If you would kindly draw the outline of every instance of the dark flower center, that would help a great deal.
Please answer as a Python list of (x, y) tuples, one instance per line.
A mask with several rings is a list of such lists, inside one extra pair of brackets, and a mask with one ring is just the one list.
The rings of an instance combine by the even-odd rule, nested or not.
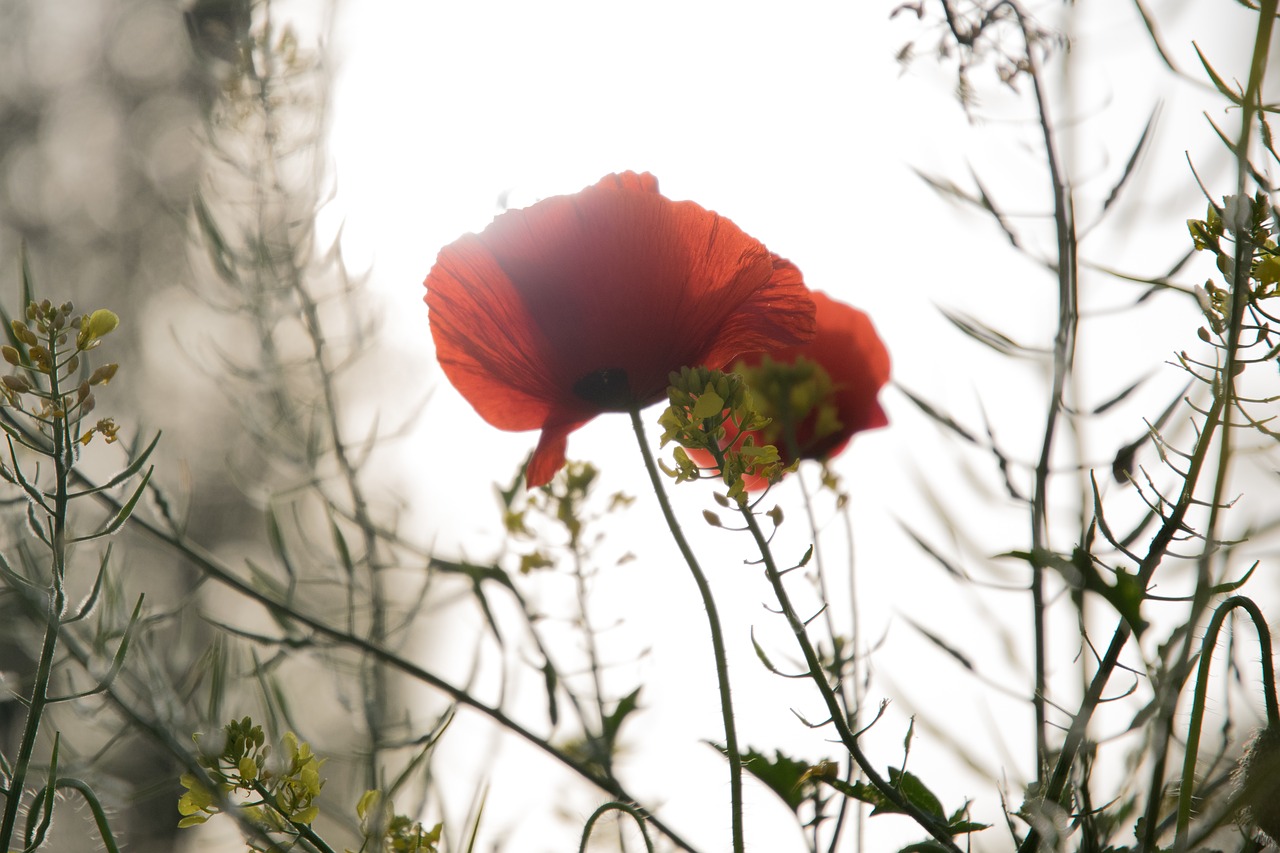
[(591, 372), (574, 383), (572, 390), (576, 396), (599, 407), (604, 411), (629, 411), (634, 401), (626, 372), (623, 368), (607, 368)]

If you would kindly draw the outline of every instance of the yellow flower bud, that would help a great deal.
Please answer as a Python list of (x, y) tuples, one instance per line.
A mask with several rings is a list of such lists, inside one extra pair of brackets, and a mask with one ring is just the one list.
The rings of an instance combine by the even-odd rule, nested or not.
[(95, 345), (98, 340), (115, 329), (119, 323), (119, 317), (107, 309), (98, 309), (82, 320), (77, 338), (77, 347), (82, 350), (90, 348)]

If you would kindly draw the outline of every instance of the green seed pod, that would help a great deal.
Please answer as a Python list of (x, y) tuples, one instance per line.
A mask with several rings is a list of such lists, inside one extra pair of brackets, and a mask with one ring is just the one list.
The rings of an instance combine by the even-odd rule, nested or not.
[(1235, 775), (1235, 780), (1241, 808), (1240, 816), (1243, 822), (1251, 823), (1264, 833), (1275, 843), (1280, 843), (1280, 729), (1270, 727), (1259, 730), (1245, 750)]

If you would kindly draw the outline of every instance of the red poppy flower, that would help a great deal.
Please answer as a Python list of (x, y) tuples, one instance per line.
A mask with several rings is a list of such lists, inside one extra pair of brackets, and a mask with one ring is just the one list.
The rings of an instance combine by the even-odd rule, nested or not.
[(502, 430), (543, 430), (526, 474), (529, 487), (545, 484), (564, 463), (568, 434), (601, 413), (645, 406), (665, 397), (669, 373), (683, 366), (723, 367), (742, 353), (800, 344), (813, 336), (814, 306), (796, 269), (776, 263), (767, 249), (728, 220), (691, 202), (674, 202), (659, 194), (654, 176), (629, 172), (610, 176), (576, 194), (554, 197), (499, 215), (481, 234), (468, 234), (443, 249), (425, 282), (431, 330), (439, 362), (447, 377), (485, 420)]
[[(797, 459), (828, 459), (842, 452), (855, 433), (884, 426), (889, 422), (877, 399), (878, 390), (889, 380), (890, 357), (867, 315), (820, 292), (811, 293), (817, 311), (815, 337), (808, 343), (748, 355), (737, 360), (731, 369), (745, 377), (758, 410), (773, 420), (766, 428), (753, 432), (755, 445), (775, 445), (785, 465)], [(704, 468), (715, 465), (708, 452), (690, 449), (690, 456)], [(727, 423), (724, 445), (728, 447), (744, 436)], [(766, 482), (748, 479), (747, 489), (764, 488)]]

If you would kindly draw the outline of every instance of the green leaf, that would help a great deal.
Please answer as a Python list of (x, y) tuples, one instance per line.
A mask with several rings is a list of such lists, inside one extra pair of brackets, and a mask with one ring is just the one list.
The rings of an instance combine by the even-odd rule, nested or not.
[(848, 797), (873, 806), (872, 815), (887, 813), (901, 813), (900, 809), (880, 791), (868, 783), (857, 780), (850, 783), (838, 778), (823, 778), (824, 782), (835, 790)]
[(549, 721), (554, 728), (558, 722), (558, 711), (557, 694), (558, 675), (551, 661), (547, 660), (542, 668), (548, 700), (548, 709)]
[(724, 400), (709, 385), (706, 389), (698, 398), (690, 413), (692, 419), (699, 420), (718, 416), (723, 412), (725, 405)]
[(162, 433), (158, 432), (147, 446), (128, 466), (106, 482), (78, 492), (74, 492), (68, 495), (69, 499), (100, 492), (111, 488), (134, 476), (140, 470), (156, 447)]
[(786, 756), (779, 750), (775, 750), (773, 759), (753, 749), (749, 750), (742, 754), (743, 767), (782, 799), (793, 812), (797, 812), (806, 798), (803, 782), (810, 778), (811, 765)]
[[(1115, 570), (1116, 582), (1114, 586), (1107, 585), (1099, 576), (1095, 576), (1097, 591), (1112, 605), (1133, 630), (1135, 636), (1140, 637), (1149, 624), (1141, 615), (1141, 606), (1146, 597), (1146, 590), (1137, 575), (1128, 572), (1118, 566)], [(1090, 582), (1089, 588), (1093, 589), (1095, 584)]]
[(1260, 561), (1256, 561), (1239, 580), (1225, 583), (1212, 587), (1210, 591), (1212, 596), (1222, 595), (1233, 592), (1242, 587), (1250, 578), (1258, 566)]
[(939, 800), (927, 786), (916, 776), (908, 771), (903, 771), (890, 767), (888, 770), (890, 783), (910, 802), (922, 811), (945, 819), (945, 814)]
[(197, 192), (194, 197), (193, 204), (197, 222), (206, 244), (210, 260), (220, 278), (229, 283), (235, 284), (239, 277), (236, 271), (234, 254), (227, 244), (212, 214), (201, 193)]
[[(33, 853), (43, 844), (52, 819), (52, 814), (54, 806), (60, 743), (60, 733), (55, 731), (47, 782), (28, 813), (28, 824), (26, 832), (27, 843), (22, 853)], [(41, 818), (39, 824), (33, 828), (30, 822), (37, 817)]]
[(627, 716), (637, 710), (640, 687), (631, 693), (619, 700), (612, 713), (604, 718), (602, 728), (602, 737), (611, 752), (614, 750), (618, 734)]
[(339, 559), (349, 579), (355, 577), (355, 566), (346, 539), (331, 511), (330, 513), (330, 521), (331, 533)]
[(1275, 255), (1271, 255), (1264, 258), (1257, 263), (1254, 270), (1254, 276), (1261, 284), (1273, 284), (1280, 283), (1280, 256)]
[[(888, 771), (890, 784), (908, 801), (924, 812), (945, 819), (941, 804), (937, 798), (919, 778), (909, 772), (890, 767)], [(859, 781), (848, 783), (838, 779), (823, 779), (827, 784), (844, 794), (873, 806), (871, 815), (884, 814), (902, 814), (906, 812), (873, 785)]]
[(266, 511), (266, 519), (268, 539), (272, 551), (276, 556), (285, 572), (292, 582), (297, 576), (296, 572), (283, 537), (283, 532), (274, 507), (269, 504)]
[(1239, 105), (1242, 101), (1242, 95), (1238, 92), (1230, 88), (1211, 66), (1197, 44), (1193, 40), (1192, 44), (1202, 64), (1214, 85), (1221, 93), (1235, 104)]
[(129, 499), (120, 509), (116, 516), (104, 527), (95, 533), (73, 539), (72, 542), (86, 541), (110, 535), (117, 531), (125, 522), (129, 518), (145, 490), (148, 482), (155, 468), (150, 467)]
[(122, 669), (135, 628), (141, 621), (141, 610), (146, 594), (140, 594), (123, 635), (112, 660), (109, 670), (98, 682), (94, 687), (74, 694), (49, 698), (49, 703), (59, 703), (82, 698), (102, 692), (109, 688)]

